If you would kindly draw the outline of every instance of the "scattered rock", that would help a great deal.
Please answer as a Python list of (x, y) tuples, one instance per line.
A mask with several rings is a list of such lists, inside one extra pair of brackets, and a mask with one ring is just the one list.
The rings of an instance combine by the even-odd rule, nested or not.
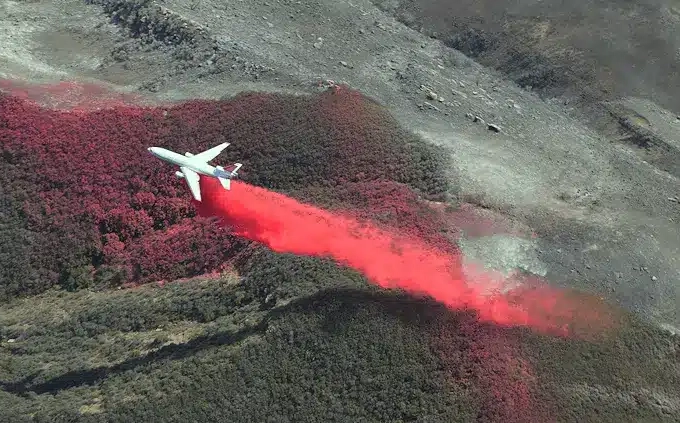
[(653, 276), (651, 277), (652, 281), (656, 281), (659, 279), (655, 276)]
[(346, 67), (351, 69), (354, 67), (350, 65), (346, 62), (344, 61), (339, 61), (340, 64), (344, 67)]
[(438, 96), (435, 92), (431, 91), (430, 90), (427, 94), (427, 98), (431, 100), (437, 100)]
[(319, 88), (323, 90), (327, 90), (331, 89), (335, 90), (340, 89), (340, 85), (333, 80), (327, 79), (325, 80), (321, 80), (315, 85)]
[(488, 124), (487, 127), (487, 129), (493, 132), (499, 133), (500, 131), (500, 127), (494, 124)]
[(322, 37), (318, 37), (316, 42), (313, 44), (314, 48), (320, 49), (322, 47), (323, 43), (323, 39)]
[(672, 202), (680, 203), (680, 198), (678, 197), (668, 197), (668, 200)]
[(429, 108), (433, 110), (439, 111), (441, 110), (432, 104), (428, 102), (424, 102), (424, 105)]
[(459, 96), (466, 99), (467, 97), (468, 96), (464, 93), (460, 91), (453, 89), (451, 89), (453, 95)]

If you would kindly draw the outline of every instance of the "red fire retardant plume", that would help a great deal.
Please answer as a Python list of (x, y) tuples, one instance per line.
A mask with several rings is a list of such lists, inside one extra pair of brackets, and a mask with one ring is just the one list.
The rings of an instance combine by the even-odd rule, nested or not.
[(427, 295), (453, 309), (467, 308), (475, 310), (481, 320), (512, 326), (529, 326), (542, 331), (566, 334), (566, 327), (575, 316), (576, 307), (573, 301), (559, 305), (561, 299), (555, 290), (547, 289), (532, 290), (511, 301), (508, 296), (498, 294), (493, 296), (483, 293), (479, 283), (467, 284), (463, 275), (460, 257), (443, 252), (416, 239), (408, 239), (368, 223), (361, 222), (304, 204), (286, 196), (238, 181), (232, 181), (231, 190), (226, 192), (214, 178), (201, 178), (202, 202), (195, 202), (199, 215), (221, 217), (221, 224), (230, 226), (237, 235), (264, 244), (274, 251), (331, 258), (337, 262), (360, 271), (372, 282), (384, 288), (399, 288), (416, 295)]

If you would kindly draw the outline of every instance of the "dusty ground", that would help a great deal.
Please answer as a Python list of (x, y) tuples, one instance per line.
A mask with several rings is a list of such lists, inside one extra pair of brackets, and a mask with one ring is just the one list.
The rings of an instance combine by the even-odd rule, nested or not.
[[(402, 124), (437, 144), (450, 146), (456, 164), (451, 174), (459, 181), (457, 199), (474, 205), (465, 221), (471, 229), (476, 223), (475, 216), (482, 212), (529, 226), (538, 236), (531, 238), (511, 236), (471, 237), (462, 244), (472, 260), (476, 258), (505, 271), (517, 268), (536, 273), (557, 284), (575, 286), (596, 292), (672, 328), (680, 326), (680, 210), (678, 173), (674, 171), (674, 148), (653, 157), (631, 144), (616, 142), (605, 133), (598, 133), (573, 116), (562, 102), (543, 100), (443, 44), (408, 27), (367, 0), (257, 1), (82, 1), (78, 0), (2, 1), (0, 5), (0, 78), (46, 83), (65, 79), (102, 83), (117, 91), (143, 94), (156, 101), (174, 101), (192, 97), (217, 98), (246, 90), (305, 92), (318, 89), (318, 82), (328, 79), (349, 84), (384, 103)], [(628, 99), (629, 123), (652, 130), (654, 139), (678, 149), (680, 122), (675, 115), (648, 101)], [(499, 126), (500, 132), (491, 131), (486, 122)]]

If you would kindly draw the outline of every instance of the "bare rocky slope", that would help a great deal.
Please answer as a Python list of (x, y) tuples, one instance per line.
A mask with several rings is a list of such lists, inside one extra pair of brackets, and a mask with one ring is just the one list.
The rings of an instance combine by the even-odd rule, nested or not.
[(563, 2), (558, 0), (505, 2), (483, 1), (463, 1), (453, 3), (437, 0), (403, 1), (378, 1), (373, 2), (406, 25), (461, 51), (483, 64), (498, 70), (521, 86), (537, 93), (544, 98), (552, 98), (564, 103), (583, 120), (615, 142), (623, 142), (636, 147), (639, 154), (663, 170), (677, 176), (680, 169), (677, 128), (680, 123), (680, 104), (677, 97), (677, 88), (680, 84), (680, 8), (677, 2), (668, 0), (628, 1), (585, 1)]

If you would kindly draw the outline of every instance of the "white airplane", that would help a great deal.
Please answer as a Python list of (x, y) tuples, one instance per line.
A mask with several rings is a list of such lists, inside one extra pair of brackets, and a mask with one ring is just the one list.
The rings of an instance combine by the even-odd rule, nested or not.
[(199, 181), (199, 174), (217, 178), (226, 191), (230, 189), (230, 179), (237, 176), (237, 172), (243, 164), (239, 163), (234, 163), (235, 168), (230, 171), (226, 171), (222, 166), (211, 166), (208, 163), (223, 151), (230, 143), (222, 143), (222, 144), (195, 155), (191, 153), (187, 152), (183, 155), (174, 152), (160, 147), (149, 147), (148, 150), (155, 156), (167, 162), (180, 166), (180, 171), (175, 172), (175, 175), (186, 180), (193, 196), (197, 201), (201, 201), (201, 195)]

